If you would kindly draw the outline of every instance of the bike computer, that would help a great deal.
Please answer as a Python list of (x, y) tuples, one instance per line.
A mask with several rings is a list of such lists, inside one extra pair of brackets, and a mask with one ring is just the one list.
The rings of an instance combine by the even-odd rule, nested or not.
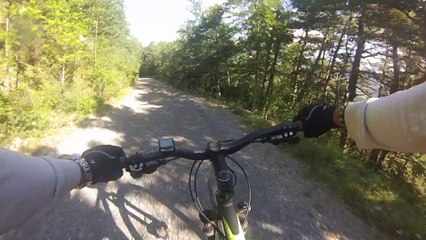
[(158, 142), (159, 147), (159, 151), (162, 152), (171, 152), (175, 151), (175, 144), (173, 138), (160, 138)]

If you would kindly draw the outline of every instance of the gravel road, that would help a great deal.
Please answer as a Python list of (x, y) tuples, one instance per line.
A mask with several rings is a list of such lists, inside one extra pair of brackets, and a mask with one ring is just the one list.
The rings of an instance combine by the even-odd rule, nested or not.
[[(138, 179), (133, 179), (127, 175), (118, 181), (79, 190), (73, 190), (67, 200), (36, 226), (18, 230), (3, 236), (0, 239), (189, 239), (204, 239), (196, 210), (193, 206), (187, 188), (187, 182), (191, 161), (175, 161), (162, 168), (154, 174)], [(102, 143), (122, 145), (127, 153), (156, 149), (156, 138), (163, 136), (173, 136), (180, 146), (202, 149), (208, 141), (216, 139), (230, 139), (241, 136), (250, 130), (241, 125), (238, 117), (226, 109), (213, 106), (198, 98), (179, 91), (161, 82), (151, 79), (141, 79), (135, 89), (125, 98), (113, 106), (105, 115), (86, 119), (73, 128), (63, 131), (70, 133), (53, 148), (48, 148), (46, 154), (58, 154), (80, 152), (91, 146)], [(252, 210), (249, 220), (248, 239), (354, 239), (359, 240), (375, 238), (372, 230), (351, 213), (347, 207), (328, 193), (321, 185), (306, 179), (304, 167), (274, 146), (263, 144), (256, 144), (248, 147), (234, 156), (244, 167), (249, 177), (253, 191)], [(200, 192), (203, 202), (207, 203), (202, 183), (212, 172), (206, 163), (201, 169)], [(244, 196), (244, 180), (239, 172), (238, 190)]]

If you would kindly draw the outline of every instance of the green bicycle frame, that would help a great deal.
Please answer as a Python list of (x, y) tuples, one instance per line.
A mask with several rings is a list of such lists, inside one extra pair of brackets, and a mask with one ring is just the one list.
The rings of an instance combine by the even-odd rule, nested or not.
[(238, 227), (239, 233), (236, 235), (233, 234), (231, 229), (230, 228), (230, 227), (226, 220), (223, 217), (223, 223), (226, 235), (228, 238), (228, 240), (244, 240), (246, 239), (241, 225), (239, 221), (238, 222)]
[(210, 159), (211, 163), (212, 162), (215, 173), (218, 190), (215, 197), (218, 205), (219, 215), (222, 219), (223, 226), (226, 236), (228, 240), (245, 240), (245, 235), (243, 230), (239, 219), (236, 212), (234, 201), (234, 182), (235, 178), (234, 174), (230, 170), (226, 163), (225, 156), (219, 152), (213, 155)]

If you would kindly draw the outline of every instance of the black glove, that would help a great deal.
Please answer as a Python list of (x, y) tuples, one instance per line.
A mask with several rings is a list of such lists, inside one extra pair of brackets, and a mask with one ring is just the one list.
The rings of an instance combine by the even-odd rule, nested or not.
[(331, 106), (327, 104), (320, 104), (311, 104), (302, 108), (294, 118), (293, 121), (301, 121), (303, 125), (304, 131), (304, 135), (308, 138), (317, 137), (329, 131), (330, 129), (339, 127), (334, 123), (333, 117), (336, 107), (337, 106)]
[(125, 157), (125, 154), (122, 148), (116, 146), (108, 145), (99, 145), (84, 151), (81, 157), (85, 159), (89, 165), (92, 176), (92, 184), (102, 182), (106, 182), (119, 179), (123, 174), (122, 166), (119, 160), (120, 157)]

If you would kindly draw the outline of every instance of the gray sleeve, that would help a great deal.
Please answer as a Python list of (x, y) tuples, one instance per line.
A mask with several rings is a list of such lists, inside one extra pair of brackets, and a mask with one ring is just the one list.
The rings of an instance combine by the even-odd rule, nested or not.
[(379, 99), (375, 98), (360, 102), (350, 103), (347, 107), (345, 113), (345, 118), (346, 126), (350, 135), (356, 142), (358, 147), (364, 149), (378, 148), (393, 151), (415, 153), (426, 153), (426, 82), (406, 90), (397, 92), (388, 96)]
[(28, 224), (32, 224), (48, 213), (62, 198), (66, 194), (78, 185), (81, 177), (80, 169), (77, 163), (69, 160), (63, 160), (46, 157), (34, 157), (15, 152), (0, 147), (0, 234), (4, 233), (14, 228)]

